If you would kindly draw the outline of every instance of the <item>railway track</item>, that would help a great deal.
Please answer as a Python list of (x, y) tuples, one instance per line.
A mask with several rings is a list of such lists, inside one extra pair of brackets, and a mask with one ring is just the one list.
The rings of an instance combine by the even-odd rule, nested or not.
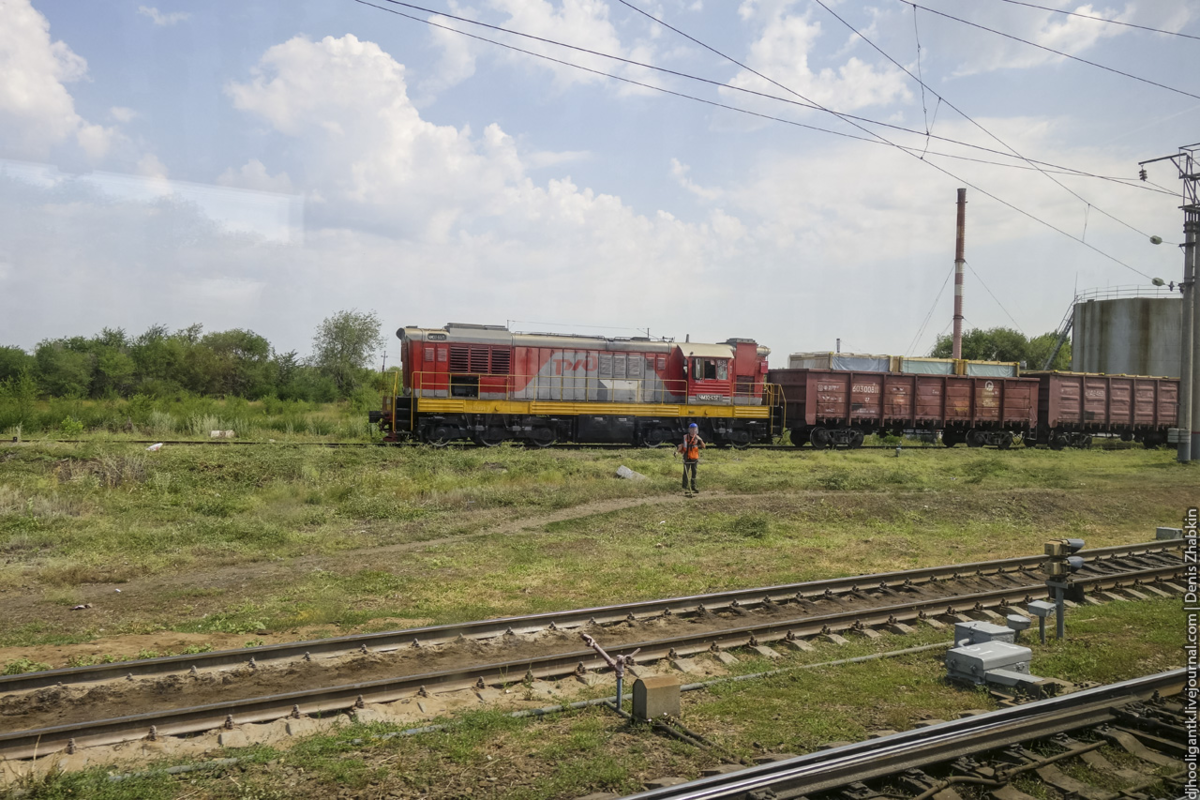
[[(330, 715), (365, 705), (466, 689), (484, 690), (534, 680), (586, 675), (603, 665), (592, 651), (580, 648), (577, 633), (586, 629), (610, 648), (639, 649), (639, 663), (741, 647), (808, 647), (806, 639), (886, 628), (899, 631), (923, 622), (936, 626), (973, 617), (993, 619), (1020, 604), (1046, 595), (1040, 576), (1032, 572), (1044, 559), (1029, 557), (719, 593), (428, 628), (11, 676), (0, 679), (0, 692), (9, 726), (19, 719), (23, 697), (33, 706), (52, 709), (68, 686), (127, 685), (128, 704), (143, 708), (157, 700), (166, 706), (142, 713), (96, 719), (100, 705), (67, 706), (69, 721), (0, 733), (0, 758), (14, 759), (153, 736), (182, 735), (221, 727), (309, 715)], [(1178, 552), (1180, 539), (1083, 551), (1088, 560), (1076, 583), (1095, 596), (1122, 590), (1133, 597), (1168, 596), (1180, 590), (1169, 582), (1185, 569)], [(319, 666), (348, 659), (369, 661), (383, 677), (269, 694), (256, 690), (297, 678), (330, 679)], [(173, 692), (185, 694), (189, 685), (203, 686), (219, 682), (222, 701), (175, 708)], [(447, 668), (428, 670), (433, 661)]]
[(641, 800), (780, 800), (805, 797), (815, 800), (872, 800), (879, 798), (920, 800), (989, 797), (1004, 800), (1033, 800), (1027, 790), (1040, 796), (1097, 799), (1181, 796), (1187, 773), (1183, 759), (1188, 744), (1181, 693), (1188, 676), (1184, 668), (927, 727), (712, 776), (689, 783), (653, 789), (633, 796)]

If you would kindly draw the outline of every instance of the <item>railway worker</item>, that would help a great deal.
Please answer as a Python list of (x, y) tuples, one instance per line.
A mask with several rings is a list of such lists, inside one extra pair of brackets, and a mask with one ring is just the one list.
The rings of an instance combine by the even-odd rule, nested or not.
[(698, 427), (697, 423), (691, 423), (682, 443), (677, 447), (677, 452), (683, 455), (683, 477), (682, 484), (685, 491), (689, 489), (689, 470), (690, 472), (690, 490), (694, 493), (698, 492), (696, 484), (697, 466), (700, 455), (700, 450), (706, 447), (704, 440), (698, 435)]

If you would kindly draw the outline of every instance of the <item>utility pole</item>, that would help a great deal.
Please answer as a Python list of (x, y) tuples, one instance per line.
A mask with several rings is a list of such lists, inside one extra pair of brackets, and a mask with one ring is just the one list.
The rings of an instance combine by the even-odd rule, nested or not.
[(1145, 164), (1168, 160), (1176, 166), (1182, 183), (1182, 209), (1184, 213), (1184, 275), (1179, 287), (1182, 294), (1181, 317), (1181, 358), (1178, 425), (1179, 433), (1177, 460), (1184, 464), (1200, 456), (1200, 369), (1196, 363), (1196, 357), (1200, 351), (1200, 311), (1197, 307), (1200, 296), (1196, 284), (1198, 271), (1197, 252), (1200, 247), (1200, 175), (1197, 171), (1196, 156), (1200, 149), (1200, 143), (1179, 147), (1179, 153), (1139, 162), (1140, 176), (1144, 181), (1146, 177)]
[(962, 324), (963, 316), (962, 312), (964, 267), (966, 188), (958, 188), (957, 193), (957, 215), (956, 238), (954, 305), (952, 348), (952, 359), (962, 359)]

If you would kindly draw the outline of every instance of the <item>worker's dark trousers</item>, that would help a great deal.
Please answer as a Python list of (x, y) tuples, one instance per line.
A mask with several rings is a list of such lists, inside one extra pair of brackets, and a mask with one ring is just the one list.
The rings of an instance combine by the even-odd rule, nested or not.
[(696, 489), (697, 461), (689, 461), (685, 460), (683, 463), (683, 475), (682, 486), (685, 490), (689, 488), (689, 470), (691, 477), (691, 488), (694, 492)]

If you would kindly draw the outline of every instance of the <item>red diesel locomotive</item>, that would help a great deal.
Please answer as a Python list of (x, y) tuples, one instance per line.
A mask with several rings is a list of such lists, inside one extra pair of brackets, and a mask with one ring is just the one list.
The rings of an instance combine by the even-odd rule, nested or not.
[(506, 327), (452, 323), (437, 329), (406, 327), (396, 331), (402, 342), (402, 369), (381, 413), (373, 414), (389, 439), (414, 438), (436, 446), (467, 439), (489, 447), (513, 440), (544, 447), (558, 442), (625, 443), (653, 446), (681, 437), (687, 424), (695, 421), (708, 441), (739, 447), (770, 440), (777, 425), (772, 417), (778, 407), (765, 380), (769, 350), (748, 339), (731, 339), (718, 344), (509, 332)]

